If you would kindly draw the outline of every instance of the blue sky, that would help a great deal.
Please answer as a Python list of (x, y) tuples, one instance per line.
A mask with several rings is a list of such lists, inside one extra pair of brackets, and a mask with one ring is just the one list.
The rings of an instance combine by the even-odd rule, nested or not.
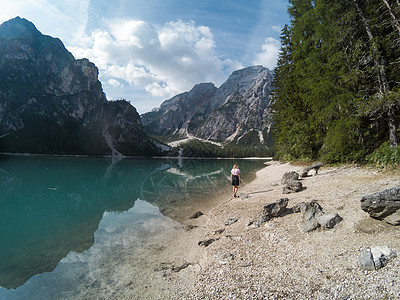
[(77, 58), (89, 58), (99, 69), (99, 76), (108, 99), (126, 99), (136, 107), (139, 113), (144, 113), (160, 105), (162, 101), (182, 92), (190, 90), (195, 84), (203, 82), (213, 82), (218, 88), (234, 70), (253, 65), (263, 65), (271, 69), (275, 66), (279, 48), (280, 29), (289, 22), (287, 12), (288, 0), (98, 0), (0, 0), (0, 22), (19, 16), (32, 22), (44, 34), (60, 38), (68, 50)]

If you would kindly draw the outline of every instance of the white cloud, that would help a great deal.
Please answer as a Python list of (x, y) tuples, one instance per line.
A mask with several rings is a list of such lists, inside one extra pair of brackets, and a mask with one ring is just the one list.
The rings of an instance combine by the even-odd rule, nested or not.
[(123, 85), (120, 81), (114, 79), (110, 79), (105, 83), (115, 88), (119, 88), (124, 86)]
[(253, 64), (257, 65), (259, 64), (264, 66), (272, 70), (276, 65), (280, 48), (280, 44), (279, 40), (276, 39), (271, 37), (267, 37), (269, 38), (266, 38), (263, 45), (262, 46), (262, 52), (260, 52), (255, 55), (255, 59), (253, 60)]
[(179, 20), (175, 22), (169, 22), (159, 28), (141, 20), (109, 20), (103, 29), (93, 32), (87, 41), (87, 47), (69, 47), (70, 51), (78, 58), (86, 57), (95, 63), (100, 70), (101, 78), (106, 79), (123, 80), (132, 86), (144, 89), (153, 96), (161, 97), (165, 99), (192, 88), (195, 84), (203, 82), (212, 82), (219, 86), (228, 76), (227, 70), (234, 70), (240, 63), (228, 60), (224, 61), (216, 57), (215, 44), (210, 28), (203, 26), (197, 26), (193, 21), (187, 22)]
[(272, 26), (271, 28), (274, 32), (279, 33), (281, 33), (282, 28), (279, 26)]

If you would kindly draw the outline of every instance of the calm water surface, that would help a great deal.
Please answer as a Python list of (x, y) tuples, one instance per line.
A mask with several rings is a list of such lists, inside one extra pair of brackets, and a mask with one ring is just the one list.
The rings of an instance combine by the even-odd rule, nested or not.
[[(101, 277), (107, 268), (107, 249), (113, 249), (112, 255), (116, 255), (115, 250), (121, 248), (128, 249), (137, 247), (161, 226), (163, 230), (173, 230), (174, 224), (182, 221), (204, 205), (208, 205), (208, 200), (220, 193), (230, 193), (229, 175), (234, 160), (123, 159), (118, 161), (104, 158), (17, 157), (0, 157), (0, 299), (44, 299), (67, 298), (78, 282), (95, 273), (87, 267), (96, 265), (97, 275)], [(238, 160), (244, 180), (250, 180), (257, 170), (264, 166), (264, 161), (256, 160)]]

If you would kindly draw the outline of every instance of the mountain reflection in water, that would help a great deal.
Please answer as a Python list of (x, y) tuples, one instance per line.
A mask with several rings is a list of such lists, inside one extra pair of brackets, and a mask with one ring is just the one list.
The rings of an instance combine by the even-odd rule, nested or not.
[[(81, 252), (90, 248), (94, 242), (94, 235), (105, 212), (124, 212), (133, 207), (136, 200), (141, 199), (158, 207), (162, 213), (173, 219), (177, 209), (198, 204), (207, 196), (229, 187), (229, 173), (234, 161), (226, 160), (186, 160), (182, 161), (161, 159), (123, 159), (118, 161), (102, 158), (27, 157), (0, 157), (0, 258), (0, 286), (8, 289), (19, 287), (34, 275), (52, 271), (60, 261), (72, 251)], [(263, 161), (240, 161), (242, 172), (253, 172), (263, 166)]]

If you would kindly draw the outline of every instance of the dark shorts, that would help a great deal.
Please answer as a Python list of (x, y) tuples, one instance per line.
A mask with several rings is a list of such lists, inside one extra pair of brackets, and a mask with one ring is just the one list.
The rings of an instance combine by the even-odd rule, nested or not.
[(235, 186), (239, 186), (239, 176), (237, 175), (232, 175), (232, 185)]

